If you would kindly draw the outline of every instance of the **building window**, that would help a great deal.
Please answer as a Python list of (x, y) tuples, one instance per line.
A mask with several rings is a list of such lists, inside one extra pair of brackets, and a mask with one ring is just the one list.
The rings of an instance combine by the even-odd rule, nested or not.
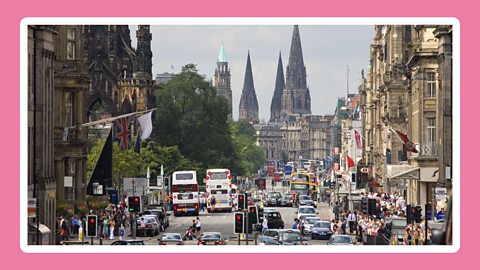
[(76, 54), (76, 29), (69, 28), (68, 30), (67, 28), (67, 59), (70, 60), (75, 60)]
[(65, 127), (69, 127), (73, 126), (73, 93), (68, 91), (66, 92), (65, 93)]
[(427, 118), (427, 144), (434, 145), (436, 141), (436, 119), (434, 118)]
[(426, 76), (427, 82), (427, 97), (432, 98), (436, 96), (436, 74), (433, 72), (427, 72)]

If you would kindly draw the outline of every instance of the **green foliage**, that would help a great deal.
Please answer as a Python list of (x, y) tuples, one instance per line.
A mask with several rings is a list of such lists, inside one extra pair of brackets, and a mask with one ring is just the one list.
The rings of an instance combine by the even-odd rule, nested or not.
[(235, 151), (238, 158), (238, 166), (237, 170), (239, 175), (251, 176), (252, 174), (257, 172), (265, 162), (265, 157), (263, 151), (261, 147), (255, 144), (255, 138), (254, 133), (255, 131), (252, 125), (247, 122), (243, 121), (237, 122), (231, 122), (230, 129), (232, 134), (232, 138), (235, 146)]
[(195, 65), (190, 64), (183, 67), (181, 73), (176, 75), (174, 79), (157, 89), (156, 96), (157, 103), (156, 120), (156, 140), (160, 145), (169, 146), (176, 146), (185, 157), (200, 164), (201, 170), (211, 167), (231, 167), (234, 160), (232, 157), (233, 147), (227, 119), (229, 109), (227, 100), (223, 97), (216, 95), (216, 91), (210, 82), (206, 81), (203, 76), (198, 74)]

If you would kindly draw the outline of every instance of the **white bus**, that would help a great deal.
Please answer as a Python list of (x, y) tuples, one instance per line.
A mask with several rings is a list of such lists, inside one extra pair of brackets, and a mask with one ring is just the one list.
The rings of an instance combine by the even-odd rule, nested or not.
[[(206, 181), (207, 203), (207, 212), (224, 211), (231, 212), (233, 207), (232, 193), (231, 184), (231, 174), (229, 169), (208, 169), (206, 173)], [(212, 206), (211, 202), (213, 196), (215, 199), (215, 205)]]
[(173, 173), (172, 180), (172, 193), (173, 211), (175, 216), (182, 214), (192, 214), (198, 216), (199, 212), (199, 189), (196, 175), (196, 171), (177, 171)]

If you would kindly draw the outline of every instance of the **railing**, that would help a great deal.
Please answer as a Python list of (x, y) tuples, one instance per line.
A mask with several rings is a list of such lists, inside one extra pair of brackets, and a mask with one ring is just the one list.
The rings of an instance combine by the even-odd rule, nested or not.
[(436, 144), (432, 143), (428, 143), (426, 144), (422, 144), (421, 146), (421, 150), (422, 156), (430, 156), (432, 157), (437, 156), (437, 148)]

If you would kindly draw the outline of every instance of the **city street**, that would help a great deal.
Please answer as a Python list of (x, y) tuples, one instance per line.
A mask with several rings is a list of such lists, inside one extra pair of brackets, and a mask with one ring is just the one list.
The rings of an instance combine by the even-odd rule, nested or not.
[[(233, 224), (234, 218), (234, 213), (224, 213), (220, 212), (210, 213), (203, 211), (199, 215), (202, 226), (202, 232), (220, 232), (226, 240), (227, 245), (238, 245), (238, 235), (233, 233), (234, 228)], [(196, 217), (194, 216), (180, 216), (176, 217), (172, 214), (169, 218), (170, 224), (166, 231), (152, 237), (145, 237), (139, 236), (135, 238), (138, 240), (143, 240), (146, 245), (158, 245), (158, 241), (164, 233), (179, 233), (183, 235)], [(285, 224), (285, 228), (292, 228), (296, 214), (296, 207), (272, 207), (280, 213)], [(331, 220), (331, 215), (327, 203), (318, 203), (317, 216), (324, 220)], [(277, 191), (282, 193), (288, 189), (278, 185), (272, 188), (271, 183), (271, 178), (267, 178), (266, 191)], [(309, 235), (305, 237), (309, 245), (326, 245), (327, 240), (311, 240)], [(198, 244), (196, 240), (185, 241), (185, 245), (194, 245)], [(103, 240), (104, 245), (110, 244), (113, 240)], [(254, 245), (254, 239), (250, 238), (249, 241), (249, 245)], [(240, 245), (246, 245), (246, 241), (242, 240)], [(97, 244), (99, 240), (95, 239), (95, 244)], [(132, 239), (132, 237), (126, 237), (126, 239)], [(117, 236), (115, 240), (119, 240)]]

